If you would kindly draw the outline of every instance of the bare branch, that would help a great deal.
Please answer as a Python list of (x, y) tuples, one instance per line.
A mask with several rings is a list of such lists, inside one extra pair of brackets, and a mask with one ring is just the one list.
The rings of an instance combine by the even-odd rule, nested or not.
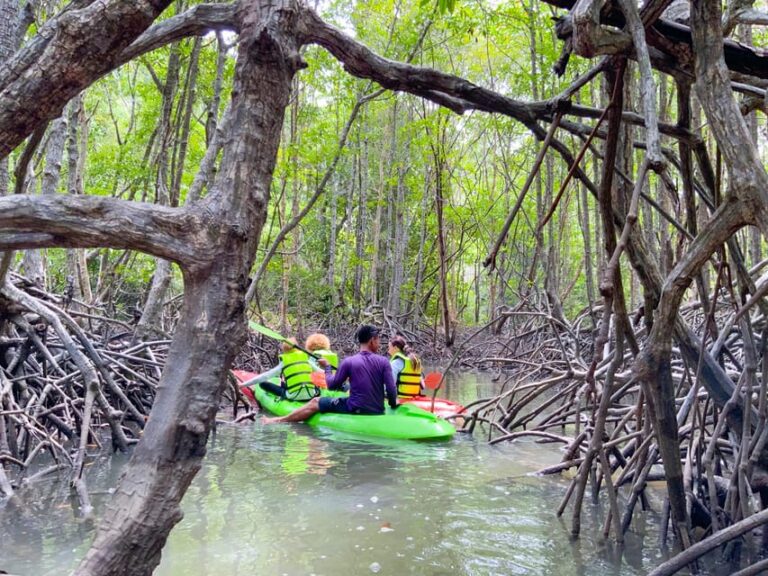
[(745, 10), (738, 15), (737, 22), (739, 24), (743, 24), (764, 26), (768, 25), (768, 13), (757, 10)]
[(631, 46), (631, 38), (625, 33), (621, 33), (602, 26), (600, 21), (601, 11), (607, 0), (577, 0), (571, 12), (573, 29), (572, 44), (573, 52), (584, 57), (592, 57), (599, 54), (605, 55), (622, 53)]
[(627, 20), (627, 27), (631, 34), (634, 45), (640, 72), (640, 92), (644, 107), (646, 133), (647, 153), (648, 162), (653, 169), (659, 169), (664, 163), (660, 143), (657, 111), (656, 110), (656, 88), (643, 25), (634, 0), (618, 0)]
[(0, 76), (0, 158), (6, 157), (19, 143), (44, 122), (59, 116), (66, 102), (103, 75), (114, 69), (123, 50), (144, 31), (172, 0), (103, 0), (79, 9), (66, 11), (56, 18), (55, 24), (47, 28), (16, 55), (12, 63)]
[(117, 61), (118, 66), (123, 64), (139, 56), (178, 40), (191, 36), (202, 36), (212, 31), (223, 30), (238, 32), (238, 27), (235, 21), (235, 5), (219, 4), (199, 4), (180, 14), (153, 25), (122, 52)]
[(554, 114), (559, 103), (555, 101), (524, 102), (508, 98), (459, 77), (422, 67), (415, 66), (387, 59), (378, 55), (362, 44), (320, 19), (314, 11), (308, 9), (303, 13), (306, 30), (306, 41), (324, 47), (343, 64), (346, 71), (356, 77), (373, 80), (388, 89), (407, 92), (422, 97), (459, 112), (469, 109), (500, 113), (515, 118), (529, 127), (541, 116)]
[(201, 258), (202, 254), (193, 241), (193, 232), (202, 228), (199, 218), (183, 208), (173, 208), (101, 197), (63, 195), (51, 196), (33, 196), (20, 195), (0, 198), (0, 249), (62, 246), (71, 247), (105, 247), (138, 250), (182, 264), (190, 264)]

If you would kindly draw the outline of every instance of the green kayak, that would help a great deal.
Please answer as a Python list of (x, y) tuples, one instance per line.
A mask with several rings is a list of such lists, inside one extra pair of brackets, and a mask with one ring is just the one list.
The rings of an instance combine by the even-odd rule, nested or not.
[[(384, 415), (358, 415), (327, 413), (317, 413), (306, 421), (313, 426), (320, 426), (349, 433), (399, 439), (422, 440), (448, 440), (455, 434), (455, 429), (450, 423), (431, 413), (412, 405), (404, 404), (393, 410), (387, 407)], [(264, 390), (257, 384), (250, 388), (262, 408), (278, 416), (283, 416), (301, 407), (303, 403), (282, 399)], [(322, 396), (346, 396), (344, 392), (329, 391), (322, 389)]]

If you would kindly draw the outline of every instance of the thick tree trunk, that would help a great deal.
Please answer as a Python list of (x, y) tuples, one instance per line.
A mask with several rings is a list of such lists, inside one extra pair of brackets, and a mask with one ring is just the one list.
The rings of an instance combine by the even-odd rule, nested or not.
[(240, 9), (241, 37), (232, 106), (233, 123), (213, 192), (201, 203), (209, 219), (206, 233), (199, 238), (213, 248), (201, 246), (210, 257), (184, 268), (185, 291), (184, 306), (167, 362), (172, 369), (165, 369), (146, 431), (101, 523), (96, 539), (76, 575), (149, 576), (160, 561), (160, 552), (172, 527), (181, 519), (180, 500), (199, 468), (230, 364), (245, 335), (244, 298), (248, 273), (252, 264), (258, 236), (263, 225), (284, 114), (295, 71), (301, 66), (296, 29), (297, 6), (289, 2), (246, 1)]

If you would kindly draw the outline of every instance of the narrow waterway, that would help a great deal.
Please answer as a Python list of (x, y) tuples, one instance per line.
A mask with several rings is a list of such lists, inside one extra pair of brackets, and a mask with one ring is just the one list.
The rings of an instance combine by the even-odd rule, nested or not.
[[(530, 477), (529, 473), (561, 459), (556, 447), (527, 442), (490, 448), (482, 439), (459, 437), (447, 443), (369, 440), (300, 425), (265, 425), (219, 426), (203, 468), (183, 500), (185, 517), (170, 536), (157, 576), (244, 575), (356, 575), (360, 574), (479, 575), (642, 575), (663, 560), (658, 544), (658, 515), (651, 511), (636, 521), (621, 555), (600, 537), (603, 513), (587, 505), (582, 538), (569, 540), (567, 520), (556, 519), (555, 511), (567, 485), (564, 479)], [(65, 481), (51, 482), (26, 490), (21, 497), (29, 506), (21, 511), (11, 503), (0, 504), (0, 569), (19, 576), (64, 575), (86, 551), (93, 532), (79, 519)], [(89, 468), (89, 484), (98, 513), (101, 509), (125, 462), (125, 457), (102, 457)], [(450, 383), (445, 395), (465, 402), (492, 391), (494, 384), (487, 378), (470, 375)]]

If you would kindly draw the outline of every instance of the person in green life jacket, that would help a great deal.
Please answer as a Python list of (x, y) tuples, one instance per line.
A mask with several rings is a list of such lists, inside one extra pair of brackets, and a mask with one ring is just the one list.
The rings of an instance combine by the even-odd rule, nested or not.
[(398, 397), (413, 397), (422, 395), (423, 390), (422, 364), (418, 355), (412, 352), (407, 345), (405, 340), (401, 335), (397, 335), (390, 339), (388, 346), (388, 352), (393, 375), (397, 388)]
[[(307, 401), (320, 395), (320, 389), (313, 384), (311, 377), (313, 370), (312, 358), (306, 353), (294, 347), (295, 339), (290, 339), (282, 343), (282, 352), (279, 357), (279, 363), (273, 368), (243, 383), (242, 387), (248, 387), (257, 384), (264, 390), (281, 397), (295, 401)], [(281, 377), (281, 385), (275, 384), (269, 381), (277, 377)]]
[(389, 362), (383, 357), (377, 354), (380, 345), (379, 330), (372, 325), (363, 325), (357, 330), (356, 337), (360, 347), (358, 353), (343, 360), (334, 376), (329, 362), (325, 359), (319, 361), (325, 370), (326, 382), (329, 390), (339, 390), (348, 379), (350, 384), (349, 397), (328, 397), (314, 398), (301, 407), (282, 417), (262, 418), (263, 424), (298, 422), (306, 420), (318, 412), (363, 415), (379, 415), (385, 412), (385, 397), (391, 409), (397, 408), (397, 393)]

